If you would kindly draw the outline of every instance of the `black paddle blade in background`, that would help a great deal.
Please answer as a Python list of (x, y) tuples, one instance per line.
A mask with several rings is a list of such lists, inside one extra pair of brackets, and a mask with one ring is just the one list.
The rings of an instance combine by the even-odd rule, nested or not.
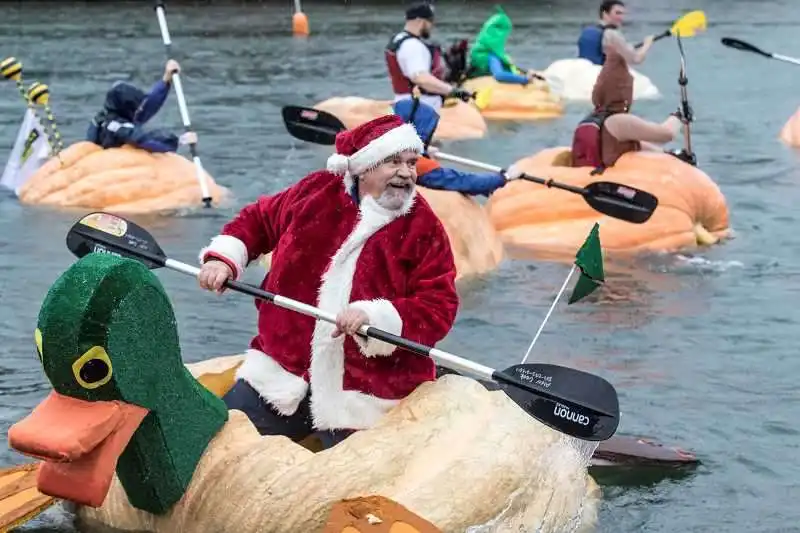
[(112, 214), (100, 212), (95, 212), (85, 216), (75, 223), (68, 233), (66, 239), (67, 248), (79, 258), (93, 252), (102, 253), (107, 253), (121, 257), (131, 258), (141, 262), (151, 269), (162, 267), (166, 258), (165, 254), (149, 233), (142, 228), (131, 222)]
[[(496, 371), (494, 377), (504, 392), (526, 412), (549, 427), (579, 439), (590, 441), (601, 441), (609, 439), (617, 430), (620, 416), (617, 392), (609, 382), (600, 377), (577, 370), (556, 365), (531, 363), (512, 366), (502, 371)], [(549, 398), (548, 395), (558, 396), (557, 400)]]
[(741, 40), (733, 38), (723, 37), (720, 42), (725, 46), (742, 51), (746, 51), (756, 53), (762, 55), (766, 57), (772, 57), (772, 55), (751, 44)]
[(292, 136), (304, 141), (324, 145), (334, 145), (336, 134), (347, 129), (339, 119), (329, 113), (311, 108), (296, 106), (284, 106), (282, 110), (283, 119), (287, 129)]
[(650, 193), (628, 186), (611, 182), (596, 182), (588, 185), (584, 197), (587, 203), (598, 211), (612, 217), (633, 223), (640, 224), (649, 220), (658, 205), (658, 199)]

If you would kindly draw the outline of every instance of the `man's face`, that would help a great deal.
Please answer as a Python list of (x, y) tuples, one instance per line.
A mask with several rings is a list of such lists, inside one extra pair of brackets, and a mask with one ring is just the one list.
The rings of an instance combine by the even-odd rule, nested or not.
[(422, 26), (420, 32), (420, 37), (426, 39), (430, 38), (431, 34), (433, 30), (433, 21), (423, 19)]
[(604, 18), (604, 22), (618, 26), (622, 26), (624, 22), (626, 14), (625, 7), (620, 5), (614, 5), (609, 12), (605, 13), (603, 17)]
[(416, 164), (419, 156), (415, 151), (406, 151), (389, 158), (374, 169), (361, 174), (359, 184), (362, 194), (372, 196), (384, 209), (395, 210), (401, 209), (409, 198), (414, 190), (417, 177), (416, 170)]

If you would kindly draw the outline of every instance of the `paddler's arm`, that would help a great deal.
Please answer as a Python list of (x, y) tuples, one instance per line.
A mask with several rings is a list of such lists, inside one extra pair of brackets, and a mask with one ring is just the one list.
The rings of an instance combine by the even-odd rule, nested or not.
[(439, 167), (423, 175), (418, 176), (418, 184), (430, 189), (455, 191), (470, 195), (479, 195), (488, 196), (492, 193), (506, 184), (506, 179), (502, 174), (496, 173), (483, 174), (464, 172), (450, 168)]
[(133, 123), (137, 125), (143, 125), (158, 113), (168, 97), (171, 86), (171, 83), (167, 82), (162, 79), (155, 83), (150, 90), (134, 116)]
[(454, 88), (449, 84), (436, 78), (430, 73), (432, 59), (430, 52), (424, 44), (416, 39), (409, 39), (402, 43), (397, 52), (397, 60), (403, 74), (416, 85), (429, 92), (445, 96), (449, 95)]
[(157, 153), (176, 152), (179, 145), (179, 138), (173, 134), (163, 130), (145, 131), (140, 127), (137, 126), (128, 144), (138, 147), (153, 153)]
[(224, 225), (220, 234), (211, 239), (211, 243), (200, 251), (199, 258), (201, 264), (213, 259), (225, 262), (234, 274), (234, 279), (239, 279), (249, 263), (273, 251), (280, 237), (287, 227), (291, 219), (291, 206), (297, 194), (297, 184), (295, 186), (270, 196), (262, 196), (257, 201), (246, 206), (229, 222)]
[(673, 115), (660, 124), (644, 120), (634, 115), (621, 113), (610, 116), (603, 124), (608, 133), (620, 141), (636, 141), (663, 144), (673, 141), (679, 132), (681, 121)]
[(645, 38), (643, 46), (637, 49), (630, 45), (625, 38), (619, 31), (612, 29), (607, 29), (603, 35), (603, 49), (610, 47), (614, 48), (625, 60), (629, 65), (634, 64), (641, 64), (644, 60), (649, 50), (653, 43), (653, 36), (651, 35)]
[(489, 68), (491, 73), (496, 81), (502, 83), (509, 83), (525, 85), (528, 84), (529, 80), (527, 76), (516, 74), (506, 69), (502, 61), (494, 54), (490, 53), (488, 57), (489, 59)]
[(180, 66), (175, 60), (169, 59), (166, 64), (162, 79), (156, 82), (144, 99), (133, 118), (133, 123), (137, 125), (143, 125), (158, 113), (168, 97), (171, 85), (172, 76), (180, 70)]
[[(447, 235), (440, 221), (433, 217), (429, 237), (415, 243), (415, 252), (408, 259), (414, 266), (407, 281), (405, 294), (401, 297), (389, 299), (380, 299), (351, 302), (351, 306), (362, 310), (367, 314), (370, 324), (378, 328), (428, 346), (434, 346), (448, 334), (452, 327), (457, 313), (459, 302), (455, 286), (455, 264)], [(392, 355), (395, 351), (395, 346), (372, 338), (365, 340), (359, 337), (354, 337), (364, 355), (368, 357)], [(420, 357), (411, 353), (410, 357)]]

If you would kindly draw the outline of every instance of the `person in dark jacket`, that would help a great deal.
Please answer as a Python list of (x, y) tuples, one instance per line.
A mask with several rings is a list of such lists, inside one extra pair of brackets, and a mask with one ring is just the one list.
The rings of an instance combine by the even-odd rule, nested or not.
[(176, 61), (170, 59), (166, 64), (163, 77), (146, 93), (131, 83), (119, 81), (114, 83), (111, 89), (107, 92), (103, 109), (94, 117), (87, 131), (87, 140), (104, 148), (116, 148), (127, 144), (152, 152), (176, 152), (180, 144), (193, 144), (198, 141), (195, 132), (186, 132), (180, 138), (171, 132), (163, 129), (145, 130), (143, 126), (159, 112), (169, 94), (173, 74), (179, 71), (180, 67)]
[[(419, 158), (417, 165), (417, 183), (426, 188), (459, 192), (469, 195), (479, 195), (488, 196), (511, 180), (519, 178), (522, 173), (514, 164), (504, 174), (496, 173), (471, 173), (443, 167), (433, 159), (424, 156)], [(439, 121), (439, 115), (433, 108), (417, 99), (404, 99), (394, 103), (393, 112), (406, 122), (413, 124), (424, 144), (426, 153), (431, 155), (435, 154), (435, 148), (431, 147), (430, 143)]]

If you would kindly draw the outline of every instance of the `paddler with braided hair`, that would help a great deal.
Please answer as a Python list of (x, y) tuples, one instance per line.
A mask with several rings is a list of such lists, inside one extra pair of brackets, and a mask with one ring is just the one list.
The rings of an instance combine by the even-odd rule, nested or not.
[(459, 302), (455, 287), (456, 269), (447, 234), (432, 209), (416, 190), (416, 164), (424, 145), (412, 126), (395, 115), (385, 115), (336, 136), (336, 153), (329, 158), (326, 170), (316, 171), (281, 192), (261, 198), (243, 208), (201, 252), (200, 287), (221, 292), (226, 279), (239, 279), (247, 265), (264, 254), (272, 253), (271, 269), (261, 285), (264, 289), (337, 314), (335, 326), (257, 300), (258, 330), (237, 373), (236, 385), (223, 398), (228, 408), (244, 411), (262, 434), (284, 435), (297, 442), (316, 432), (327, 448), (355, 431), (371, 427), (389, 410), (421, 384), (436, 379), (436, 369), (433, 360), (357, 334), (360, 327), (367, 324), (431, 347), (444, 338), (453, 326)]
[(599, 171), (614, 164), (625, 153), (643, 150), (652, 151), (663, 151), (662, 145), (674, 140), (678, 133), (683, 120), (680, 110), (673, 113), (662, 123), (651, 122), (630, 113), (630, 109), (633, 102), (633, 78), (622, 55), (613, 50), (609, 50), (606, 60), (598, 76), (592, 92), (593, 111), (580, 122), (574, 133), (572, 148), (573, 167), (593, 166)]

